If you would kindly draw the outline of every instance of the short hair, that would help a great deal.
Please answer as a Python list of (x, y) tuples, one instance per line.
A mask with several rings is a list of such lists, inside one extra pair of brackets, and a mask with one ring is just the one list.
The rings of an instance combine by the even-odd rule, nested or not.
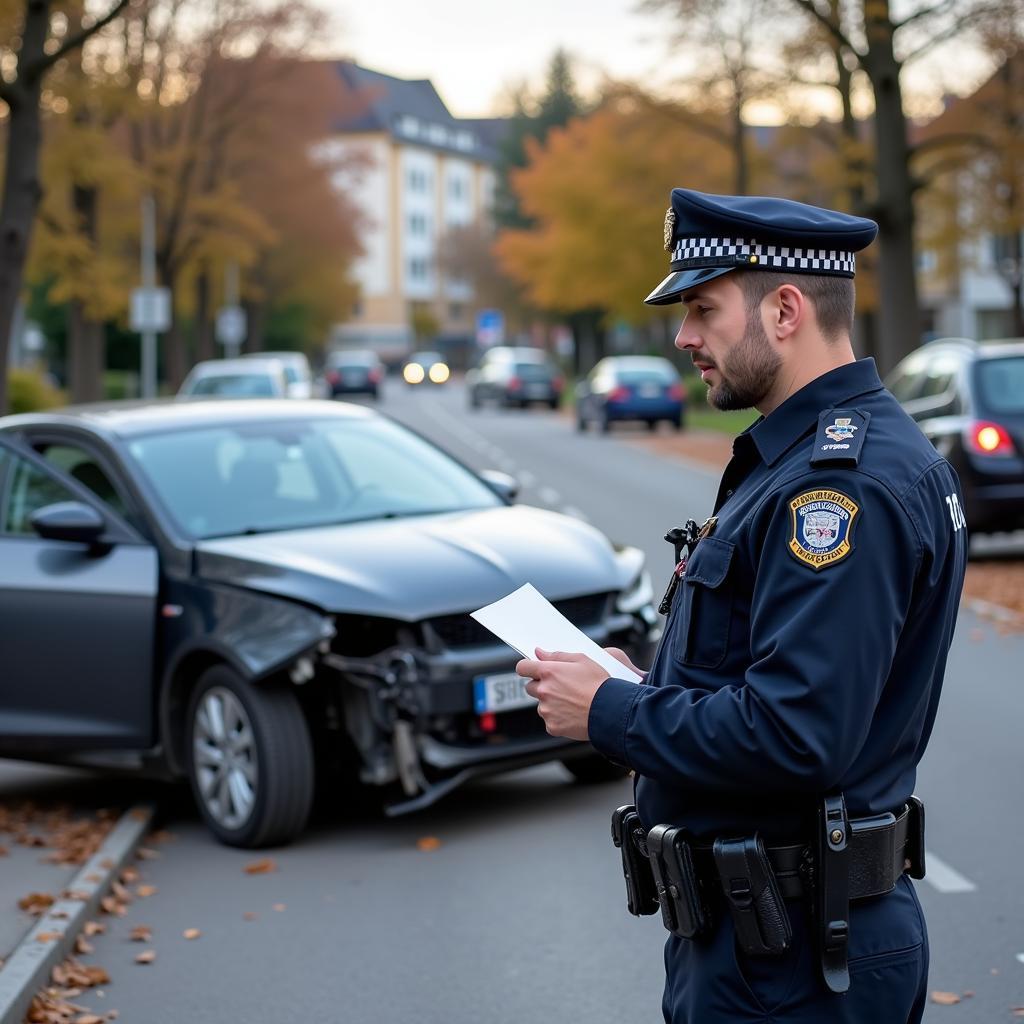
[(801, 274), (787, 274), (782, 272), (749, 270), (738, 274), (738, 282), (744, 294), (748, 315), (752, 315), (759, 307), (764, 297), (784, 284), (790, 284), (797, 288), (813, 303), (819, 328), (827, 341), (833, 342), (852, 332), (855, 302), (854, 281), (850, 278), (836, 276)]

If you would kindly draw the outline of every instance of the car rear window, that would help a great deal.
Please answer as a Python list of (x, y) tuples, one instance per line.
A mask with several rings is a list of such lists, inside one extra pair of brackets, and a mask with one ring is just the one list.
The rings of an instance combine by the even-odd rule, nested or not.
[(555, 374), (553, 368), (542, 363), (528, 362), (530, 363), (516, 363), (514, 367), (515, 374), (525, 380), (530, 381), (546, 381), (551, 379)]
[(1024, 414), (1024, 356), (1009, 357), (981, 360), (976, 364), (978, 396), (980, 402), (989, 413), (996, 414)]
[(675, 381), (676, 377), (675, 373), (666, 369), (651, 368), (653, 369), (626, 369), (617, 371), (615, 375), (616, 379), (620, 384), (631, 385), (650, 383), (669, 384)]
[(189, 394), (202, 396), (215, 395), (238, 397), (275, 397), (275, 390), (271, 379), (264, 375), (220, 375), (198, 378), (191, 386)]

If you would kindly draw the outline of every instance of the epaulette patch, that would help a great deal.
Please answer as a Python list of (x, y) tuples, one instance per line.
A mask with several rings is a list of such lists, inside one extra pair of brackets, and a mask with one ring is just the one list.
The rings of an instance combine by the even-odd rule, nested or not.
[(801, 493), (789, 503), (791, 514), (791, 536), (789, 540), (789, 551), (800, 561), (818, 571), (838, 563), (852, 551), (852, 530), (855, 519), (860, 510), (858, 504), (841, 492), (828, 489), (816, 489)]
[(832, 409), (820, 414), (811, 459), (811, 465), (837, 464), (858, 465), (871, 414), (852, 409)]

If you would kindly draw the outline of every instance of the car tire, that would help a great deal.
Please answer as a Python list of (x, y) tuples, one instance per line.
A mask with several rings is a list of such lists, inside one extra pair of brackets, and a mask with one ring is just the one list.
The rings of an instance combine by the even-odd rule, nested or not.
[(549, 408), (552, 410), (557, 410), (560, 405), (560, 401), (558, 398), (549, 400)]
[(471, 391), (469, 398), (469, 407), (474, 410), (477, 410), (481, 408), (481, 401), (479, 396), (475, 391)]
[(588, 426), (587, 421), (581, 414), (577, 414), (576, 421), (577, 431), (581, 433), (586, 433)]
[(652, 433), (656, 432), (658, 427), (658, 420), (647, 420), (646, 424), (648, 431)]
[(628, 775), (628, 770), (611, 762), (601, 755), (596, 753), (592, 753), (575, 758), (567, 758), (562, 761), (563, 766), (570, 772), (576, 782), (586, 785), (597, 784), (619, 780)]
[[(315, 785), (313, 746), (306, 720), (294, 692), (279, 686), (250, 684), (227, 665), (216, 665), (203, 672), (188, 701), (185, 755), (193, 796), (205, 824), (223, 844), (237, 847), (256, 848), (287, 843), (303, 831), (312, 805)], [(225, 782), (220, 766), (229, 755), (238, 769)]]
[(611, 427), (611, 421), (606, 411), (601, 415), (600, 424), (600, 430), (602, 434), (606, 434), (610, 433)]

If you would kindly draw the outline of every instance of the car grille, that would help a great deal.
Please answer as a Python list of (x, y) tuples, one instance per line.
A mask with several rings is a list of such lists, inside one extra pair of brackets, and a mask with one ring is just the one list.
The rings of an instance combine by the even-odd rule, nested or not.
[[(445, 647), (453, 649), (494, 644), (496, 638), (490, 631), (470, 617), (467, 612), (430, 619), (425, 624), (435, 632)], [(605, 618), (610, 596), (607, 592), (577, 597), (554, 602), (554, 607), (572, 623), (580, 628), (600, 623)]]

